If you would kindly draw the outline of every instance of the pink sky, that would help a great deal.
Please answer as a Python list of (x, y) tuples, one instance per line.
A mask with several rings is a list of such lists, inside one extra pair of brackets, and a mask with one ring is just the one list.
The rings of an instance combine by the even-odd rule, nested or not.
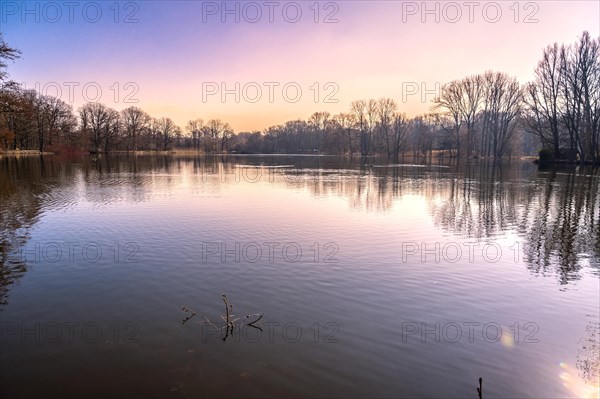
[[(85, 101), (80, 87), (94, 81), (102, 90), (101, 102), (118, 109), (137, 104), (155, 117), (170, 116), (183, 127), (190, 118), (220, 118), (229, 122), (236, 131), (257, 130), (292, 119), (307, 118), (315, 111), (346, 112), (353, 100), (392, 96), (399, 104), (401, 111), (414, 116), (428, 111), (437, 87), (448, 81), (488, 70), (504, 71), (524, 83), (529, 80), (544, 47), (552, 43), (573, 43), (585, 29), (595, 36), (600, 35), (600, 7), (598, 1), (480, 2), (473, 8), (473, 22), (469, 22), (468, 2), (428, 2), (426, 8), (437, 11), (423, 16), (423, 2), (378, 1), (372, 2), (340, 1), (334, 16), (338, 23), (322, 23), (324, 17), (336, 9), (325, 1), (320, 3), (319, 23), (314, 22), (313, 2), (299, 2), (304, 13), (297, 23), (286, 22), (281, 13), (275, 12), (275, 23), (269, 23), (266, 14), (256, 24), (231, 18), (223, 24), (219, 15), (204, 15), (208, 22), (203, 24), (201, 3), (140, 2), (136, 24), (110, 24), (111, 31), (101, 24), (37, 24), (34, 28), (16, 19), (8, 20), (3, 29), (6, 40), (23, 51), (23, 59), (10, 66), (11, 77), (30, 86), (55, 82), (63, 86), (62, 99), (69, 100), (64, 82), (76, 82), (81, 85), (74, 91), (73, 105), (76, 109)], [(239, 103), (231, 93), (222, 101), (220, 93), (207, 97), (202, 88), (213, 83), (233, 89), (239, 84)], [(256, 85), (262, 88), (262, 98), (255, 103), (243, 96), (242, 87), (251, 82), (247, 95), (254, 98)], [(288, 83), (288, 95), (294, 98), (296, 86), (303, 90), (297, 102), (285, 98), (282, 89)], [(277, 84), (270, 103), (268, 83)], [(124, 103), (127, 94), (139, 103)], [(457, 9), (463, 13), (454, 24)], [(498, 7), (503, 15), (495, 17)], [(127, 81), (134, 84), (125, 89)]]

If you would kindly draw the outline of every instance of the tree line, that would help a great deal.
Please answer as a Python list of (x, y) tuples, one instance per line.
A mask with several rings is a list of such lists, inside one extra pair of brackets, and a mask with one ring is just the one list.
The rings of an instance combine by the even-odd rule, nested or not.
[(551, 45), (543, 50), (542, 57), (535, 69), (533, 82), (522, 84), (506, 73), (490, 71), (445, 83), (432, 103), (431, 112), (412, 118), (401, 112), (397, 102), (391, 98), (385, 98), (353, 101), (346, 112), (333, 115), (328, 112), (315, 112), (306, 120), (294, 120), (259, 131), (235, 133), (229, 124), (218, 119), (192, 119), (182, 128), (168, 118), (154, 118), (137, 106), (118, 111), (100, 103), (87, 103), (76, 110), (61, 99), (25, 89), (8, 78), (6, 61), (19, 59), (20, 52), (7, 44), (0, 35), (0, 149), (36, 149), (42, 151), (59, 151), (67, 149), (95, 152), (186, 149), (210, 153), (314, 153), (340, 155), (381, 156), (397, 160), (409, 153), (415, 156), (429, 156), (441, 152), (456, 157), (502, 157), (534, 153), (542, 147), (541, 154), (548, 158), (600, 162), (600, 40), (584, 31), (578, 41), (570, 45)]

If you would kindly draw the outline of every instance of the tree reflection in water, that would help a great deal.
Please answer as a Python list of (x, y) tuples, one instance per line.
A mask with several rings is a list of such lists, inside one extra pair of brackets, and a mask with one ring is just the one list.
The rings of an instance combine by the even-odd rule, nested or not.
[(437, 225), (451, 233), (465, 237), (481, 239), (491, 239), (503, 232), (514, 232), (524, 239), (523, 248), (527, 267), (535, 274), (556, 273), (562, 285), (579, 278), (582, 268), (588, 267), (593, 274), (598, 275), (600, 259), (600, 241), (598, 179), (598, 172), (590, 169), (576, 169), (541, 171), (532, 171), (527, 168), (509, 168), (500, 164), (479, 163), (471, 166), (465, 166), (457, 178), (438, 183), (438, 191), (429, 196), (431, 212)]
[(191, 175), (201, 175), (196, 190), (217, 190), (233, 181), (241, 166), (261, 168), (282, 165), (286, 167), (268, 171), (261, 179), (270, 179), (293, 188), (303, 188), (316, 196), (335, 196), (347, 198), (352, 208), (369, 212), (388, 212), (399, 198), (407, 194), (421, 196), (428, 202), (432, 218), (437, 226), (460, 237), (486, 240), (511, 230), (524, 239), (524, 253), (527, 266), (533, 274), (557, 273), (562, 285), (578, 278), (584, 266), (598, 275), (600, 240), (598, 171), (584, 168), (539, 170), (529, 162), (508, 163), (479, 161), (457, 164), (446, 161), (429, 160), (429, 165), (408, 164), (391, 165), (385, 161), (330, 157), (264, 156), (257, 157), (207, 156), (144, 156), (120, 155), (100, 158), (81, 157), (67, 160), (56, 157), (0, 157), (0, 260), (0, 302), (6, 304), (8, 286), (18, 281), (27, 268), (16, 249), (26, 244), (29, 230), (44, 210), (66, 206), (77, 201), (76, 194), (93, 203), (108, 203), (116, 198), (137, 202), (145, 201), (151, 190), (149, 186), (159, 177), (164, 187), (176, 186), (181, 179), (181, 170), (189, 167)]
[[(43, 171), (39, 159), (6, 157), (0, 159), (0, 278), (0, 309), (8, 303), (8, 286), (17, 283), (27, 270), (27, 266), (21, 259), (19, 248), (25, 245), (28, 239), (28, 231), (37, 220), (41, 207), (40, 198), (46, 185), (32, 183), (41, 180)], [(37, 171), (37, 179), (33, 178), (33, 171)], [(30, 167), (35, 163), (37, 167)]]
[[(540, 170), (528, 161), (511, 163), (477, 161), (457, 165), (448, 161), (426, 165), (390, 165), (383, 161), (325, 157), (291, 157), (272, 156), (256, 157), (210, 156), (143, 156), (121, 155), (95, 158), (85, 157), (67, 160), (56, 157), (0, 157), (0, 311), (8, 302), (9, 287), (19, 282), (29, 266), (22, 261), (19, 248), (27, 245), (32, 227), (50, 210), (67, 207), (82, 200), (97, 204), (108, 204), (116, 200), (142, 202), (151, 199), (154, 184), (160, 181), (161, 190), (176, 195), (175, 190), (185, 175), (193, 183), (188, 186), (192, 194), (197, 192), (212, 193), (233, 182), (242, 165), (269, 171), (260, 178), (293, 189), (300, 188), (317, 197), (337, 197), (345, 199), (356, 211), (389, 213), (403, 196), (414, 195), (425, 201), (436, 226), (458, 237), (488, 240), (510, 233), (524, 241), (524, 259), (526, 267), (534, 275), (556, 275), (563, 287), (573, 283), (587, 271), (598, 277), (600, 261), (600, 211), (597, 170), (578, 168)], [(576, 366), (583, 379), (591, 384), (598, 378), (598, 324), (597, 319), (587, 329)]]

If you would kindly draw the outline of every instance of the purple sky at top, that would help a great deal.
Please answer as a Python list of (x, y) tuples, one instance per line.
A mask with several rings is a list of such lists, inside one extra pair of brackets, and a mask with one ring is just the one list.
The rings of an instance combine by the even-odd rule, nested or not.
[(436, 92), (444, 82), (492, 69), (506, 72), (524, 83), (530, 80), (543, 48), (552, 43), (573, 43), (585, 29), (595, 36), (600, 35), (600, 1), (472, 1), (444, 2), (360, 1), (275, 1), (237, 2), (165, 1), (49, 1), (1, 1), (0, 6), (0, 30), (8, 43), (22, 51), (22, 59), (8, 65), (11, 78), (30, 87), (39, 87), (78, 107), (88, 100), (97, 100), (117, 109), (137, 105), (156, 117), (169, 116), (183, 127), (188, 119), (217, 117), (229, 122), (236, 131), (260, 129), (292, 119), (306, 118), (315, 111), (346, 112), (354, 99), (393, 97), (401, 110), (411, 115), (428, 112)]

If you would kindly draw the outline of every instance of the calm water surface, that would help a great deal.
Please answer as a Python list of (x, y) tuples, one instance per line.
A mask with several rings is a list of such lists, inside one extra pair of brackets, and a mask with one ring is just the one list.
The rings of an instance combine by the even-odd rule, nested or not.
[[(597, 171), (584, 169), (540, 170), (530, 162), (415, 165), (341, 159), (330, 157), (274, 156), (186, 157), (164, 156), (125, 156), (104, 158), (0, 158), (0, 395), (4, 398), (39, 397), (242, 397), (415, 397), (476, 398), (477, 378), (484, 378), (484, 398), (505, 397), (598, 397), (599, 331), (600, 200)], [(185, 305), (221, 328), (225, 293), (236, 317), (264, 313), (256, 328), (237, 321), (232, 336), (216, 330), (199, 314), (186, 321)]]

